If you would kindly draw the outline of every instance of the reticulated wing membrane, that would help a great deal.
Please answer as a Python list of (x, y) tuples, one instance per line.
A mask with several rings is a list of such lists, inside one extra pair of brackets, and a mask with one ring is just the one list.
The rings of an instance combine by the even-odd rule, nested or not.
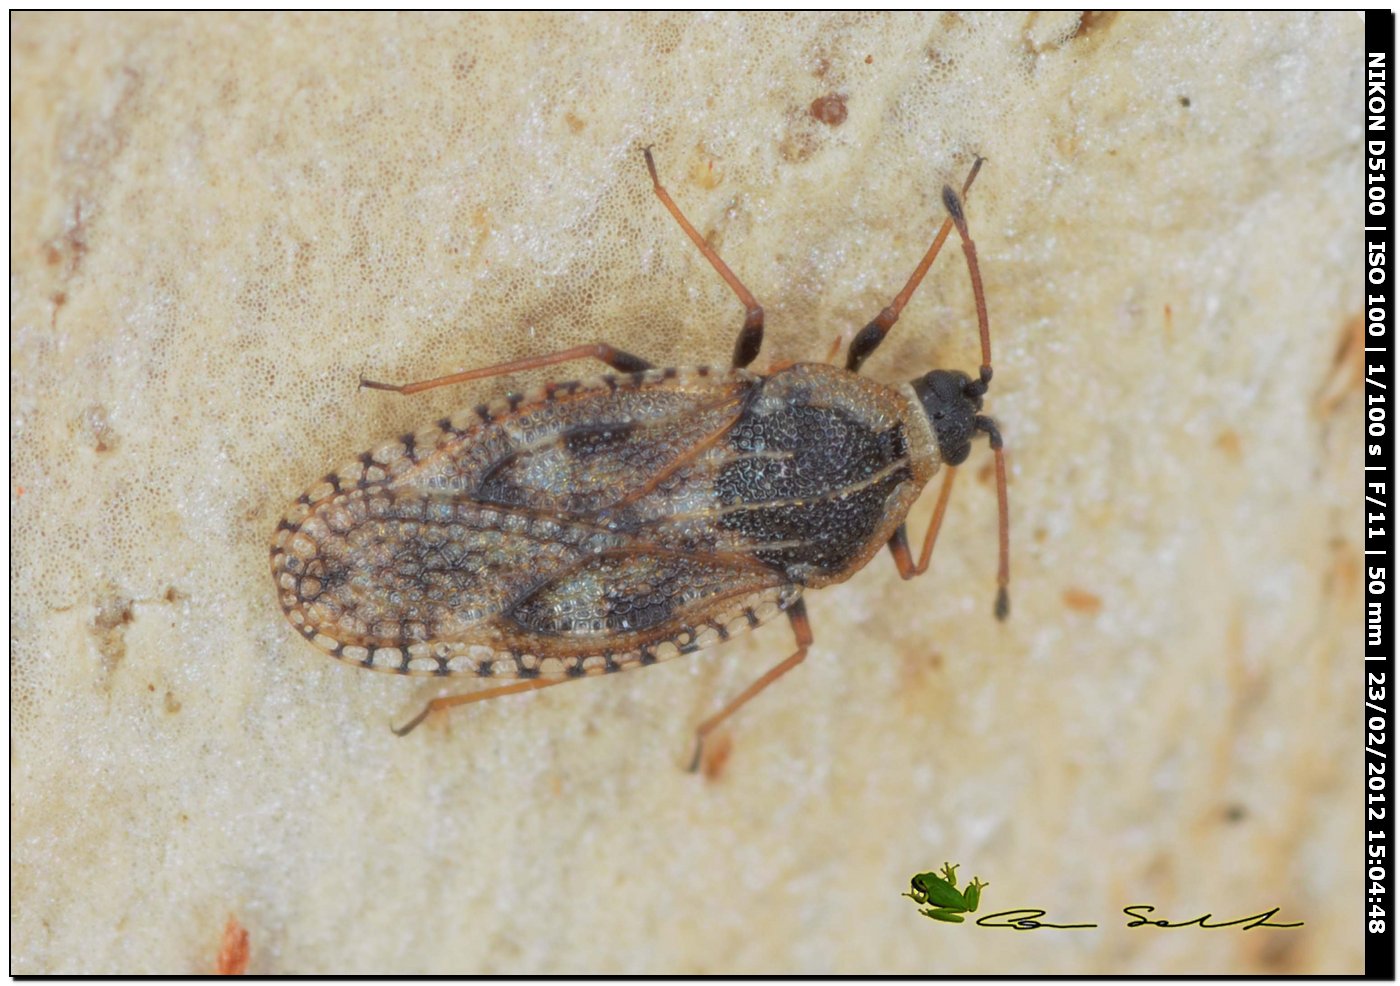
[(720, 440), (740, 417), (753, 384), (733, 379), (695, 390), (656, 386), (628, 391), (593, 391), (522, 410), (496, 427), (486, 441), (465, 449), (453, 465), (457, 490), (478, 502), (591, 521), (603, 512), (641, 497)]
[(391, 671), (515, 675), (595, 672), (655, 660), (723, 638), (778, 613), (799, 591), (757, 558), (717, 549), (709, 520), (683, 537), (658, 538), (659, 523), (677, 497), (697, 505), (712, 502), (713, 478), (728, 454), (725, 440), (754, 391), (754, 377), (732, 375), (704, 382), (664, 379), (630, 389), (590, 388), (542, 401), (527, 401), (503, 414), (476, 411), (482, 421), (472, 429), (443, 421), (439, 438), (406, 461), (396, 458), (389, 480), (325, 505), (302, 528), (318, 547), (299, 583), (308, 619), (341, 646), (332, 653)]
[(589, 558), (517, 600), (507, 616), (524, 631), (562, 639), (593, 640), (604, 647), (613, 639), (670, 637), (678, 627), (702, 625), (736, 608), (734, 602), (783, 584), (781, 579), (770, 569), (740, 557), (666, 551), (650, 544), (604, 552)]

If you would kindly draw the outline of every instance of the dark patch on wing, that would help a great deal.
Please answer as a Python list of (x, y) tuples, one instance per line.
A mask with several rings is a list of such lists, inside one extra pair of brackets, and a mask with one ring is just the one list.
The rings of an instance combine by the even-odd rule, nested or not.
[(729, 440), (736, 453), (749, 454), (723, 468), (715, 486), (721, 505), (774, 503), (768, 507), (730, 511), (720, 517), (719, 524), (758, 544), (796, 541), (800, 544), (754, 552), (757, 557), (799, 579), (806, 565), (823, 573), (839, 571), (864, 549), (884, 517), (885, 502), (911, 474), (905, 465), (875, 482), (869, 480), (907, 454), (907, 442), (900, 425), (879, 433), (843, 411), (832, 408), (788, 404), (768, 414), (749, 413), (730, 433)]
[(636, 429), (635, 422), (617, 422), (581, 425), (570, 429), (563, 435), (565, 447), (571, 455), (580, 456), (597, 455), (609, 450), (615, 450), (626, 442)]
[(757, 567), (741, 567), (714, 556), (638, 548), (605, 552), (524, 595), (507, 610), (509, 618), (525, 631), (555, 636), (585, 637), (649, 631), (682, 618), (686, 612), (716, 599), (754, 592), (779, 583), (774, 576)]
[(600, 512), (627, 499), (634, 491), (644, 490), (743, 416), (746, 394), (758, 390), (746, 382), (706, 393), (679, 393), (662, 390), (593, 395), (567, 407), (571, 413), (542, 420), (537, 431), (528, 413), (517, 420), (517, 427), (529, 434), (528, 444), (515, 447), (488, 464), (469, 495), (477, 501), (571, 517), (586, 522), (595, 520)]

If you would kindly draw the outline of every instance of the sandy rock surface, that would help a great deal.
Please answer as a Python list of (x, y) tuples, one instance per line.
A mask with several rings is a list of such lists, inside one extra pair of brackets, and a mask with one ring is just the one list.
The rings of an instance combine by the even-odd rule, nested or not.
[[(12, 972), (210, 972), (230, 913), (248, 928), (250, 972), (1357, 973), (1362, 966), (1355, 839), (1360, 823), (1357, 615), (1360, 611), (1361, 18), (1337, 15), (511, 17), (15, 15), (11, 43)], [(665, 364), (725, 363), (742, 310), (654, 199), (639, 153), (645, 143), (688, 216), (768, 308), (767, 362), (820, 359), (889, 302), (943, 218), (939, 188), (988, 158), (967, 205), (989, 297), (997, 374), (988, 402), (1009, 447), (1014, 612), (1003, 626), (992, 620), (996, 512), (985, 446), (964, 469), (930, 574), (904, 584), (887, 558), (807, 601), (816, 642), (808, 661), (732, 721), (698, 777), (681, 771), (693, 725), (792, 649), (782, 622), (687, 660), (461, 710), (398, 740), (389, 730), (432, 696), (475, 684), (398, 678), (335, 664), (297, 637), (279, 613), (266, 561), (275, 521), (299, 491), (366, 448), (532, 379), (521, 378), (410, 397), (357, 391), (360, 373), (404, 381), (603, 339)], [(866, 372), (889, 382), (978, 362), (967, 274), (955, 249), (943, 256)], [(900, 892), (947, 859), (989, 882), (982, 911), (1032, 905), (1098, 930), (1019, 936), (928, 922)], [(1293, 931), (1129, 931), (1119, 909), (1142, 902), (1176, 919), (1280, 909)], [(910, 515), (916, 537), (933, 509), (931, 494)]]

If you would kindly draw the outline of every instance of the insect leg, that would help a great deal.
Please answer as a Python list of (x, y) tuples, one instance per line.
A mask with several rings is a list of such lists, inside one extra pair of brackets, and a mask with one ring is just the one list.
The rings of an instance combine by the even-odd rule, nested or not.
[(705, 737), (730, 716), (774, 681), (803, 661), (813, 640), (803, 601), (800, 597), (786, 609), (799, 649), (763, 675), (715, 714), (705, 720), (697, 727), (694, 753), (688, 769), (693, 773), (700, 765)]
[(912, 560), (905, 524), (898, 527), (888, 543), (889, 548), (902, 578), (908, 580), (923, 574), (928, 568), (931, 556), (944, 516), (957, 470), (953, 467), (946, 467), (946, 473), (935, 508), (934, 514), (927, 529), (917, 565)]
[(577, 346), (551, 354), (530, 357), (402, 385), (383, 383), (361, 378), (359, 385), (363, 388), (394, 391), (406, 395), (454, 384), (501, 375), (531, 370), (579, 359), (594, 358), (621, 372), (633, 372), (650, 369), (652, 364), (632, 354), (603, 343)]
[(1006, 484), (1005, 460), (1002, 439), (998, 428), (992, 419), (979, 415), (974, 420), (974, 426), (987, 434), (994, 456), (998, 497), (999, 546), (998, 589), (994, 612), (998, 620), (1008, 618), (1010, 607), (1008, 588), (1009, 582), (1009, 515)]
[[(998, 497), (998, 589), (994, 610), (997, 619), (1004, 620), (1009, 616), (1009, 522), (1004, 451), (999, 430), (991, 419), (979, 415), (974, 420), (974, 426), (987, 434), (994, 454)], [(954, 467), (946, 467), (947, 471), (931, 521), (925, 535), (918, 563), (913, 563), (905, 525), (901, 524), (887, 543), (902, 578), (908, 580), (923, 574), (928, 568), (934, 547), (945, 513), (956, 471)]]
[(746, 309), (745, 320), (735, 344), (733, 366), (739, 369), (748, 365), (758, 356), (762, 344), (764, 328), (764, 313), (763, 308), (727, 265), (685, 217), (660, 182), (650, 147), (646, 147), (643, 152), (655, 193), (689, 238), (734, 292)]
[(843, 341), (842, 335), (838, 333), (834, 339), (832, 345), (823, 361), (823, 362), (834, 365)]
[[(943, 186), (943, 201), (950, 214), (944, 221), (927, 252), (903, 288), (888, 305), (854, 337), (848, 351), (846, 369), (856, 373), (863, 363), (875, 350), (898, 318), (934, 261), (954, 226), (962, 215), (960, 202), (949, 186)], [(976, 270), (975, 252), (968, 255), (973, 271), (974, 288), (979, 304), (979, 313), (982, 319), (984, 364), (991, 363), (985, 325), (985, 305), (981, 299), (981, 282)], [(984, 160), (979, 155), (962, 187), (962, 195), (966, 195), (977, 175)], [(966, 246), (969, 242), (964, 223), (959, 231)]]
[(441, 697), (430, 700), (420, 713), (403, 726), (391, 729), (395, 734), (401, 737), (411, 732), (433, 712), (511, 694), (545, 688), (575, 680), (574, 678), (534, 678), (516, 682), (509, 685), (463, 694)]

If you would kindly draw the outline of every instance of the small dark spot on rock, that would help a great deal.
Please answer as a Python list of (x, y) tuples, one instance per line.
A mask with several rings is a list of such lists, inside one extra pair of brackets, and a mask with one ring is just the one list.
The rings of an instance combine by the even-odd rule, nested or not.
[(64, 267), (63, 274), (70, 277), (76, 273), (88, 249), (86, 238), (86, 227), (80, 204), (74, 204), (71, 218), (66, 222), (64, 231), (51, 238), (43, 244), (42, 250), (45, 263), (50, 267)]
[(812, 116), (819, 121), (833, 127), (837, 127), (844, 123), (847, 117), (846, 99), (842, 95), (833, 93), (818, 98), (811, 103), (809, 110)]
[(464, 80), (469, 77), (477, 61), (476, 56), (468, 52), (460, 52), (453, 58), (452, 67), (452, 72), (455, 79)]
[(956, 64), (956, 59), (941, 49), (930, 45), (924, 50), (925, 58), (933, 67), (935, 71), (948, 69)]
[(96, 614), (94, 618), (94, 626), (103, 630), (110, 630), (131, 623), (133, 619), (132, 600), (124, 597), (114, 595), (98, 600)]
[(1178, 97), (1179, 104), (1184, 108), (1190, 108), (1191, 104), (1191, 99), (1187, 96), (1183, 95)]
[(800, 163), (811, 157), (818, 150), (819, 144), (812, 127), (808, 126), (792, 130), (780, 141), (778, 149), (782, 158), (789, 163)]
[(866, 65), (873, 64), (873, 55), (867, 55), (864, 60)]
[(1243, 442), (1237, 431), (1226, 427), (1217, 437), (1214, 444), (1219, 449), (1231, 460), (1238, 463), (1243, 458)]
[(1227, 823), (1236, 824), (1244, 820), (1247, 816), (1248, 812), (1244, 805), (1237, 803), (1233, 803), (1225, 807), (1224, 816)]
[(96, 452), (105, 453), (113, 450), (118, 445), (118, 437), (110, 422), (107, 409), (102, 404), (92, 404), (84, 408), (80, 416), (79, 427)]
[(1279, 935), (1259, 940), (1257, 959), (1259, 965), (1264, 969), (1266, 974), (1277, 975), (1291, 974), (1296, 975), (1301, 974), (1300, 963), (1299, 936)]
[(1097, 615), (1103, 608), (1103, 599), (1097, 594), (1081, 588), (1072, 586), (1063, 591), (1062, 598), (1066, 607), (1077, 612), (1089, 615)]
[(111, 672), (126, 655), (124, 635), (126, 626), (134, 620), (132, 599), (119, 594), (113, 588), (95, 602), (95, 612), (90, 630), (102, 661), (105, 672)]
[(1085, 11), (1080, 15), (1079, 22), (1073, 35), (1075, 39), (1087, 37), (1091, 34), (1105, 31), (1109, 29), (1117, 18), (1117, 11)]

